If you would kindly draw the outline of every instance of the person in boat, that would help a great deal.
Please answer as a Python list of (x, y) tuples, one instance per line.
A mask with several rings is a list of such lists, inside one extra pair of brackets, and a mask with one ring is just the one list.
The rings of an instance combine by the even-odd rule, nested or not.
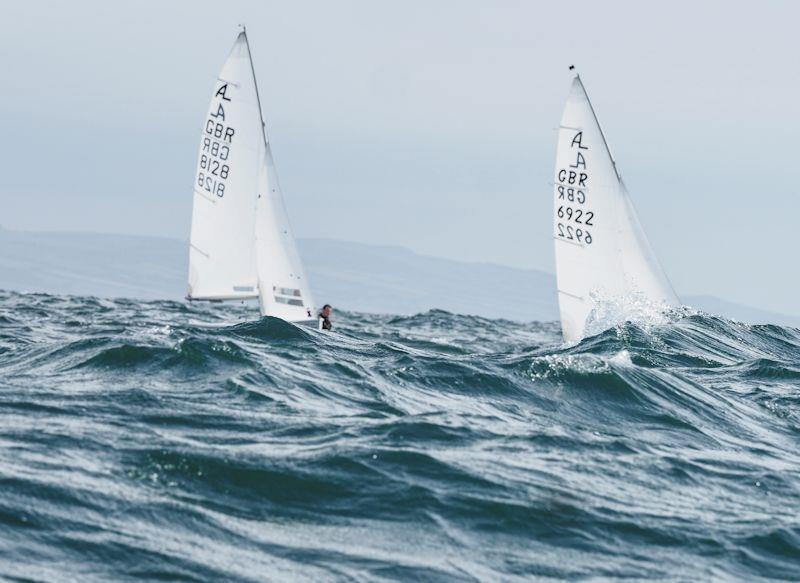
[(333, 309), (330, 304), (325, 304), (322, 309), (317, 316), (322, 320), (322, 330), (332, 330), (332, 324), (330, 319)]

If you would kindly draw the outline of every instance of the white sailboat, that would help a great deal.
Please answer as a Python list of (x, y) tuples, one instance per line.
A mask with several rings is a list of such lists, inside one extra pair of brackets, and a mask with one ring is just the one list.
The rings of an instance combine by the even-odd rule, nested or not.
[(646, 237), (580, 77), (575, 76), (559, 127), (554, 186), (554, 232), (558, 295), (563, 337), (568, 342), (579, 340), (589, 332), (598, 332), (590, 325), (602, 317), (604, 325), (608, 325), (609, 305), (614, 305), (613, 316), (623, 321), (631, 311), (645, 306), (656, 311), (681, 304), (658, 261)]
[(316, 322), (315, 309), (310, 289), (289, 224), (270, 146), (266, 133), (247, 35), (242, 29), (217, 79), (201, 137), (194, 187), (189, 266), (188, 299), (213, 301), (258, 299), (262, 316), (273, 316), (292, 322)]

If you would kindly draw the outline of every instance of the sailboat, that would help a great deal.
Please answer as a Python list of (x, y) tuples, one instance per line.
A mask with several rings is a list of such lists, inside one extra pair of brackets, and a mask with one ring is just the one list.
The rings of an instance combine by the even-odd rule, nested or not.
[(258, 299), (261, 315), (277, 317), (291, 322), (317, 323), (311, 292), (289, 223), (263, 118), (257, 84), (246, 31), (243, 27), (216, 81), (201, 137), (194, 186), (187, 299), (217, 301)]
[(618, 320), (628, 319), (626, 314), (645, 305), (650, 309), (662, 311), (667, 308), (679, 306), (680, 302), (647, 239), (581, 79), (576, 74), (566, 103), (558, 133), (554, 188), (554, 237), (559, 307), (563, 337), (568, 342), (580, 340), (588, 333), (601, 331), (591, 326), (602, 318), (607, 326), (609, 313), (605, 306), (616, 306), (611, 311)]

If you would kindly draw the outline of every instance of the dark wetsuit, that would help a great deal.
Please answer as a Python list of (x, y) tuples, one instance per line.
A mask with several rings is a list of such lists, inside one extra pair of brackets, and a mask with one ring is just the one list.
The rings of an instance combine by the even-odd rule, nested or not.
[(332, 328), (332, 324), (329, 318), (323, 316), (321, 312), (317, 316), (322, 319), (322, 329), (325, 330), (331, 330)]

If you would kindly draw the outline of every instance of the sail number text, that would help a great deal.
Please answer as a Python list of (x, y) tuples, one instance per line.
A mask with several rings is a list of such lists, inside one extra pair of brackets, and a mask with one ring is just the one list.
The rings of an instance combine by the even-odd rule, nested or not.
[(555, 229), (556, 237), (571, 242), (583, 245), (592, 244), (593, 238), (587, 227), (594, 226), (595, 212), (586, 208), (588, 184), (590, 177), (585, 154), (590, 147), (582, 143), (583, 131), (579, 131), (573, 135), (569, 148), (575, 153), (574, 162), (569, 164), (567, 168), (559, 168), (556, 174)]
[(226, 124), (226, 115), (225, 108), (233, 99), (227, 95), (228, 89), (228, 83), (223, 83), (215, 93), (208, 119), (205, 123), (200, 155), (198, 163), (197, 184), (200, 189), (221, 198), (225, 193), (226, 181), (231, 172), (231, 168), (226, 162), (229, 158), (236, 130)]
[(567, 240), (588, 244), (592, 244), (592, 238), (589, 231), (559, 222), (557, 225), (558, 236)]
[(592, 220), (595, 214), (591, 211), (584, 211), (580, 208), (576, 209), (572, 209), (571, 207), (562, 205), (558, 209), (556, 213), (559, 218), (568, 221), (573, 221), (576, 223), (591, 226), (593, 225)]

